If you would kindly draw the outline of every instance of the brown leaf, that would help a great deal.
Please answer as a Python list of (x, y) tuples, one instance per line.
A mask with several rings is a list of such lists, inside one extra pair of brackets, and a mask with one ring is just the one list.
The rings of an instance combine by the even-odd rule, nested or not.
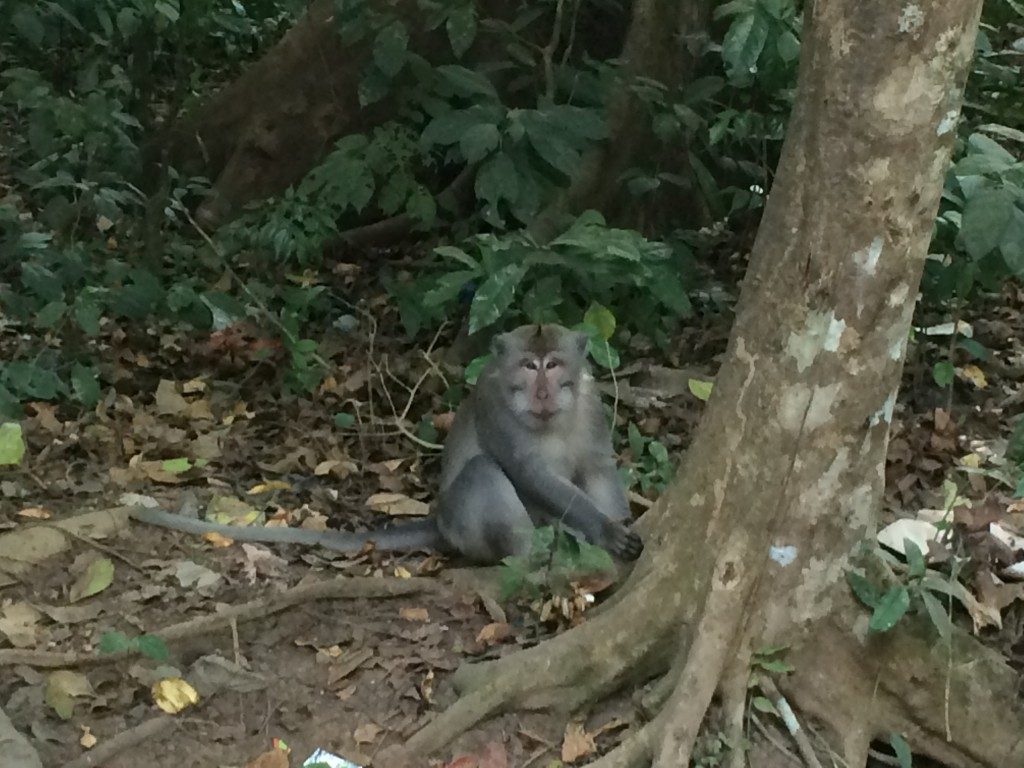
[(356, 742), (362, 744), (372, 743), (384, 729), (372, 722), (369, 722), (356, 728), (353, 734)]
[(479, 768), (508, 768), (508, 759), (506, 750), (503, 744), (495, 741), (491, 741), (486, 744), (479, 754), (478, 763)]
[(572, 763), (593, 753), (596, 749), (593, 736), (585, 731), (581, 722), (571, 721), (566, 726), (561, 749), (561, 758), (563, 762)]
[(404, 607), (400, 609), (399, 616), (406, 621), (412, 621), (425, 622), (429, 621), (429, 615), (427, 609), (423, 608), (416, 608)]
[(507, 623), (494, 622), (486, 625), (480, 631), (476, 637), (476, 642), (484, 644), (486, 646), (491, 646), (501, 642), (512, 634), (512, 627)]
[(174, 381), (164, 379), (159, 382), (155, 395), (155, 402), (157, 413), (161, 415), (180, 415), (188, 410), (189, 405), (183, 396), (178, 393), (176, 385)]
[(424, 516), (430, 513), (430, 506), (424, 502), (419, 501), (400, 493), (377, 493), (369, 497), (366, 501), (366, 506), (375, 511), (382, 512), (394, 516)]
[(245, 768), (289, 768), (289, 761), (288, 752), (282, 749), (275, 748), (265, 752), (258, 756), (253, 760), (246, 764)]

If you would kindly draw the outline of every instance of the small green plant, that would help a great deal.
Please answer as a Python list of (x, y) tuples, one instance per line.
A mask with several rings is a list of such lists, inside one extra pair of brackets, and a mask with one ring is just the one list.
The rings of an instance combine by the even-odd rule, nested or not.
[(130, 638), (122, 632), (116, 631), (108, 631), (101, 636), (97, 649), (102, 656), (117, 653), (135, 652), (153, 661), (162, 662), (169, 658), (169, 652), (163, 639), (155, 635), (145, 634)]
[(674, 474), (674, 467), (671, 461), (666, 447), (658, 440), (643, 436), (635, 423), (630, 422), (627, 429), (627, 442), (633, 462), (625, 471), (629, 487), (638, 486), (643, 493), (653, 490), (660, 494), (666, 489)]
[(503, 560), (500, 568), (501, 600), (507, 600), (517, 596), (535, 600), (546, 594), (563, 594), (568, 591), (571, 582), (585, 575), (601, 574), (613, 571), (614, 567), (612, 559), (604, 549), (581, 540), (558, 526), (547, 526), (534, 529), (529, 555), (508, 557)]

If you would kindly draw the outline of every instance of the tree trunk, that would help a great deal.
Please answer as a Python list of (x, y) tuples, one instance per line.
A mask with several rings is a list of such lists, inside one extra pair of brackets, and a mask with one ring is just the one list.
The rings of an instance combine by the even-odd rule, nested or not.
[[(166, 130), (154, 143), (165, 150), (170, 162), (191, 174), (202, 174), (213, 180), (212, 196), (197, 211), (197, 220), (211, 228), (233, 216), (247, 203), (279, 193), (303, 177), (321, 159), (335, 140), (347, 134), (362, 132), (396, 115), (396, 101), (388, 97), (368, 107), (360, 107), (359, 88), (363, 70), (372, 59), (373, 33), (353, 44), (344, 43), (334, 16), (334, 0), (313, 0), (304, 16), (263, 57), (245, 70), (236, 80)], [(618, 52), (622, 45), (620, 10), (609, 8), (587, 8), (589, 16), (578, 23), (573, 56), (592, 55), (608, 58)], [(382, 8), (405, 23), (410, 35), (409, 49), (437, 64), (453, 59), (443, 27), (426, 31), (423, 6), (414, 0), (381, 3)], [(475, 4), (481, 18), (511, 19), (520, 6), (508, 0), (479, 0)], [(461, 60), (467, 66), (497, 58), (492, 39), (480, 34)], [(521, 34), (551, 34), (535, 24)], [(657, 51), (668, 56), (664, 45)]]
[[(579, 708), (618, 688), (660, 675), (661, 712), (594, 764), (600, 766), (686, 766), (707, 708), (719, 693), (734, 745), (742, 737), (751, 655), (766, 645), (786, 644), (795, 673), (777, 683), (806, 725), (812, 718), (849, 768), (865, 766), (870, 742), (900, 731), (915, 751), (955, 766), (1024, 766), (1024, 713), (1014, 691), (1015, 674), (994, 654), (963, 634), (943, 648), (910, 616), (887, 635), (866, 635), (867, 613), (853, 604), (843, 577), (858, 543), (871, 538), (883, 484), (887, 436), (911, 318), (952, 139), (951, 118), (957, 115), (980, 10), (980, 0), (922, 0), (910, 9), (879, 0), (813, 0), (806, 5), (799, 90), (777, 177), (753, 251), (725, 364), (676, 482), (641, 523), (648, 548), (624, 586), (590, 621), (539, 646), (458, 672), (461, 698), (411, 739), (406, 748), (418, 755), (444, 747), (453, 736), (490, 715), (513, 708)], [(730, 755), (732, 768), (746, 764), (739, 750)]]

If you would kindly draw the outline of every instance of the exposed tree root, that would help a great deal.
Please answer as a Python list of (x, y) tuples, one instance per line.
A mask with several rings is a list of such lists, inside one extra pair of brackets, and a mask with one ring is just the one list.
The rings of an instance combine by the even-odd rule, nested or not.
[(174, 717), (166, 716), (158, 716), (145, 721), (134, 727), (121, 732), (96, 746), (95, 748), (66, 764), (63, 768), (90, 768), (103, 765), (108, 761), (131, 748), (144, 743), (174, 729), (179, 722)]
[[(214, 613), (152, 631), (167, 642), (199, 636), (225, 628), (233, 621), (247, 621), (272, 615), (293, 606), (315, 600), (346, 598), (381, 598), (402, 596), (443, 589), (438, 580), (426, 578), (394, 579), (366, 577), (340, 576), (330, 580), (307, 583)], [(0, 666), (23, 664), (36, 667), (52, 668), (110, 663), (134, 656), (138, 651), (131, 650), (103, 655), (12, 649), (0, 650)]]

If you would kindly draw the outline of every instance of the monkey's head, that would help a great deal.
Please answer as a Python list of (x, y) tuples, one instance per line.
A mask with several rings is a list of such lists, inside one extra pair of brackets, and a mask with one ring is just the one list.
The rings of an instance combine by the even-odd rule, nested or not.
[(578, 395), (581, 381), (586, 372), (587, 334), (572, 331), (562, 326), (553, 325), (527, 325), (497, 336), (492, 343), (498, 382), (506, 402), (517, 418), (531, 428), (540, 429), (554, 426), (558, 416), (573, 411)]

